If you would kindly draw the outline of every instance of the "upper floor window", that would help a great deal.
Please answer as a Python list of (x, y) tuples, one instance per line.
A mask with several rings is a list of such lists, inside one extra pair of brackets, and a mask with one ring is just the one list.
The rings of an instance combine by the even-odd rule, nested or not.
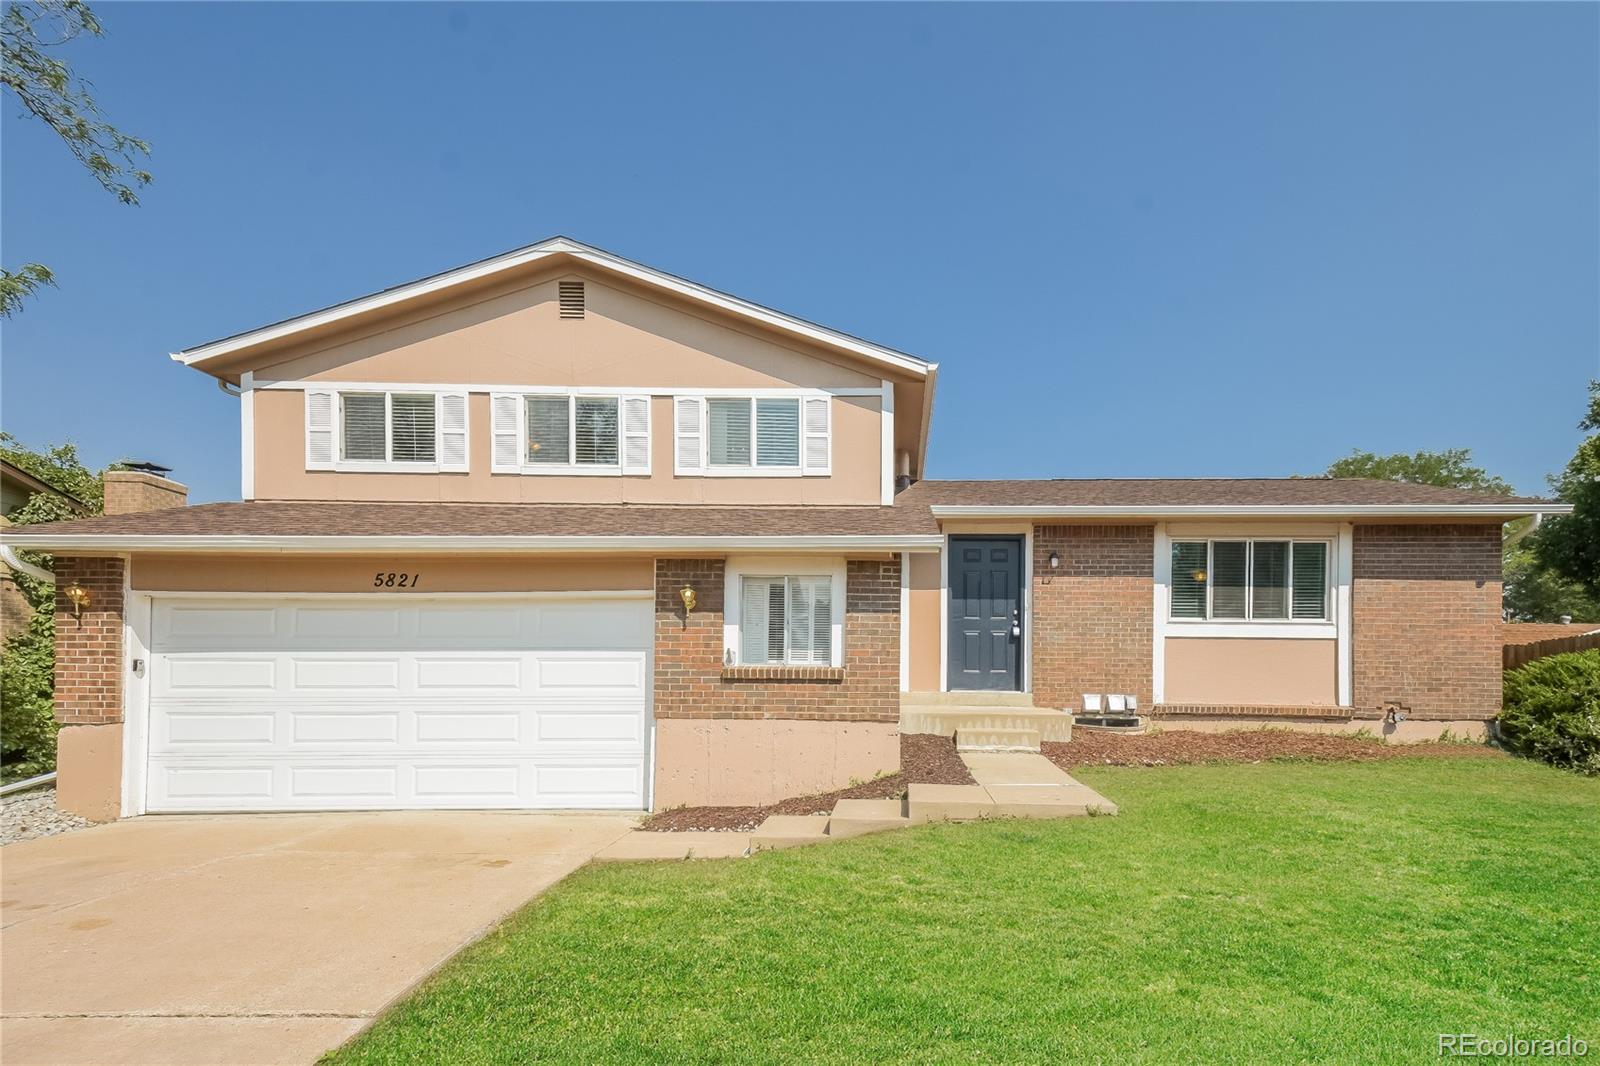
[(778, 476), (827, 475), (831, 465), (831, 398), (825, 395), (806, 394), (785, 396), (679, 396), (675, 398), (675, 471), (680, 475), (705, 476)]
[(1175, 540), (1172, 545), (1171, 618), (1177, 620), (1327, 621), (1329, 617), (1329, 542), (1250, 539)]
[(306, 390), (306, 463), (308, 469), (359, 470), (465, 471), (468, 467), (467, 399), (465, 393), (423, 393), (380, 390), (341, 391), (310, 389)]
[(346, 461), (361, 461), (407, 463), (433, 463), (436, 459), (436, 400), (432, 394), (340, 393), (342, 437), (340, 458)]
[(646, 395), (593, 395), (565, 390), (557, 392), (491, 394), (492, 471), (498, 473), (614, 475), (650, 473), (650, 397)]

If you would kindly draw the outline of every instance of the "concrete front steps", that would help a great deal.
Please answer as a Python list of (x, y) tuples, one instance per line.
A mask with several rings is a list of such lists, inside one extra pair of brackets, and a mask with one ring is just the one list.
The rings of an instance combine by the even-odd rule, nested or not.
[(1015, 692), (928, 692), (902, 693), (899, 730), (903, 733), (927, 733), (957, 738), (958, 748), (966, 750), (1019, 750), (1038, 752), (1040, 741), (1070, 742), (1073, 722), (1072, 715), (1060, 710), (1034, 707), (1031, 694)]
[(1040, 754), (1014, 751), (973, 751), (960, 754), (976, 784), (967, 785), (912, 784), (905, 799), (839, 800), (829, 815), (772, 815), (752, 832), (630, 833), (597, 856), (597, 861), (673, 860), (742, 856), (758, 851), (780, 849), (847, 838), (938, 821), (962, 821), (998, 817), (1025, 818), (1057, 818), (1118, 813), (1116, 804), (1066, 774)]

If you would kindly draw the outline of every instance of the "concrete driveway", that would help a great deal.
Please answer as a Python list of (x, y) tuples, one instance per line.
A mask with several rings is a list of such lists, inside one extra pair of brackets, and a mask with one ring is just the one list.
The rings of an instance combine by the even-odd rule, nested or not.
[(478, 812), (147, 817), (4, 847), (0, 853), (0, 1057), (7, 1066), (29, 1063), (308, 1063), (366, 1026), (385, 1006), (529, 898), (561, 879), (626, 832), (635, 819), (622, 815), (544, 815)]

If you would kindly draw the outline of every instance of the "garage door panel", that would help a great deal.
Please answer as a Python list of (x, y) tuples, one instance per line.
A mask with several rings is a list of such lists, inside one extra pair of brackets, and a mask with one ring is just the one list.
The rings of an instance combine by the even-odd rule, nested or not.
[(526, 618), (533, 608), (504, 605), (484, 605), (480, 606), (438, 607), (418, 613), (417, 634), (425, 638), (440, 638), (454, 642), (467, 641), (503, 643), (509, 638), (520, 637), (526, 625)]
[(649, 657), (654, 618), (649, 600), (326, 602), (283, 598), (270, 607), (246, 602), (170, 603), (156, 599), (151, 664), (148, 808), (173, 811), (452, 808), (560, 809), (566, 807), (640, 809), (644, 804), (648, 741)]
[(624, 703), (601, 703), (588, 705), (574, 704), (540, 707), (537, 717), (537, 736), (540, 741), (585, 743), (626, 742), (638, 746), (643, 740), (644, 723), (636, 708)]
[(535, 791), (542, 807), (586, 807), (603, 808), (626, 807), (643, 789), (643, 767), (641, 762), (573, 762), (569, 763), (540, 763), (535, 765)]
[(275, 711), (266, 709), (255, 712), (242, 712), (231, 710), (171, 710), (161, 717), (159, 735), (152, 737), (151, 743), (156, 750), (227, 746), (253, 746), (271, 745), (275, 741), (277, 724)]
[(523, 774), (521, 765), (515, 762), (499, 764), (476, 763), (469, 765), (426, 765), (415, 768), (414, 792), (417, 799), (425, 802), (455, 804), (478, 800), (507, 805), (518, 805)]
[(518, 745), (523, 737), (522, 723), (525, 716), (520, 709), (510, 708), (503, 711), (419, 711), (416, 715), (416, 736), (419, 745), (495, 741)]
[(601, 601), (585, 603), (547, 604), (536, 607), (535, 624), (531, 635), (537, 647), (584, 649), (615, 649), (644, 647), (650, 642), (653, 617), (635, 601)]
[(277, 660), (270, 656), (170, 655), (159, 661), (152, 678), (153, 694), (160, 695), (169, 692), (188, 695), (201, 691), (273, 690), (278, 684)]
[(278, 631), (278, 611), (271, 606), (205, 606), (174, 604), (156, 605), (152, 621), (152, 636), (155, 647), (162, 647), (174, 638), (198, 638), (204, 640), (220, 640), (239, 637), (273, 637)]
[(497, 690), (503, 692), (516, 693), (522, 690), (525, 676), (524, 663), (522, 657), (475, 658), (418, 656), (415, 660), (417, 690), (431, 692), (447, 689)]
[(624, 655), (604, 657), (573, 656), (543, 656), (536, 660), (536, 693), (541, 698), (571, 699), (584, 697), (603, 698), (636, 697), (643, 694), (645, 687), (645, 658), (641, 655)]
[(313, 638), (358, 636), (368, 638), (397, 637), (401, 632), (401, 608), (302, 607), (291, 610), (293, 636), (303, 638)]
[(330, 745), (397, 745), (400, 739), (400, 715), (387, 709), (379, 711), (342, 709), (338, 710), (289, 710), (285, 712), (290, 721), (291, 739), (299, 747)]

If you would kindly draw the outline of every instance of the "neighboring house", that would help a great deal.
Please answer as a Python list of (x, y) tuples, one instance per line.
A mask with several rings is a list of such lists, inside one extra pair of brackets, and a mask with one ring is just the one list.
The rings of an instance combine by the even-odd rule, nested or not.
[(986, 481), (923, 480), (937, 365), (692, 283), (563, 237), (175, 354), (174, 358), (240, 391), (244, 500), (14, 530), (6, 539), (57, 553), (62, 803), (100, 818), (149, 812), (363, 808), (659, 808), (688, 803), (755, 803), (839, 786), (898, 766), (897, 732), (976, 724), (965, 704), (989, 704), (984, 723), (1017, 739), (1065, 736), (1085, 694), (1127, 697), (1161, 722), (1207, 728), (1278, 722), (1320, 728), (1380, 727), (1401, 738), (1478, 733), (1500, 707), (1500, 524), (1550, 503), (1388, 482), (1278, 479)]
[[(80, 514), (88, 514), (88, 508), (78, 499), (63, 492), (8, 461), (0, 459), (0, 529), (11, 526), (9, 516), (37, 495), (42, 493), (64, 500), (72, 510)], [(34, 611), (17, 584), (10, 566), (0, 559), (0, 644), (26, 628)]]

